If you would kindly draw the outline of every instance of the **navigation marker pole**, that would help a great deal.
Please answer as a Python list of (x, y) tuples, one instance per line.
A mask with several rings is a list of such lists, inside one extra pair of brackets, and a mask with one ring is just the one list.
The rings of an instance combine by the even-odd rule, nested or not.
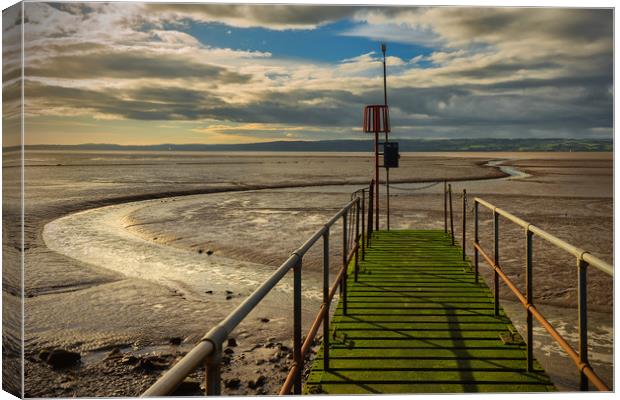
[[(383, 55), (383, 72), (384, 94), (384, 104), (387, 110), (388, 107), (387, 96), (386, 68), (386, 44), (382, 42), (381, 46), (381, 50)], [(387, 226), (387, 230), (390, 231), (390, 215), (389, 182), (389, 167), (385, 165), (386, 171), (386, 204)], [(388, 132), (386, 129), (385, 134), (385, 142), (388, 143)]]

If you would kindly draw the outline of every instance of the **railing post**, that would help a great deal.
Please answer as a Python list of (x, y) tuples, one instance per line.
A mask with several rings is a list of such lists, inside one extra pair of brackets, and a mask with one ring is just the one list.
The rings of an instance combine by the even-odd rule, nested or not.
[(330, 307), (329, 296), (329, 227), (323, 235), (323, 301), (325, 312), (323, 319), (323, 343), (324, 365), (324, 369), (326, 372), (329, 368), (329, 349), (330, 345), (329, 340), (329, 317), (330, 319), (329, 311)]
[(369, 203), (368, 212), (368, 218), (367, 231), (368, 229), (367, 238), (367, 246), (370, 247), (371, 245), (371, 239), (373, 231), (373, 209), (374, 187), (374, 181), (371, 181), (371, 183), (369, 189), (369, 194), (368, 205)]
[[(526, 231), (526, 295), (527, 303), (533, 305), (533, 289), (532, 284), (533, 280), (532, 271), (532, 257), (533, 253), (532, 242), (532, 233), (528, 228)], [(534, 358), (533, 353), (533, 334), (532, 313), (528, 307), (526, 316), (527, 338), (527, 372), (533, 372), (533, 362)]]
[(300, 258), (293, 268), (294, 272), (294, 318), (293, 325), (294, 359), (294, 363), (298, 366), (296, 376), (294, 382), (294, 394), (301, 394), (303, 366), (303, 362), (301, 354), (302, 342), (302, 287), (301, 283), (302, 275), (301, 271), (302, 265), (302, 259)]
[(359, 205), (360, 203), (360, 199), (358, 196), (357, 200), (355, 210), (356, 208), (355, 217), (355, 233), (354, 237), (355, 239), (354, 243), (355, 253), (354, 276), (355, 283), (358, 279), (359, 259), (358, 254), (358, 248), (360, 239), (359, 235), (360, 221), (360, 209)]
[(341, 290), (343, 305), (343, 315), (346, 315), (347, 311), (347, 272), (348, 267), (347, 263), (348, 247), (348, 238), (347, 225), (348, 209), (343, 215), (343, 265), (344, 271), (341, 282)]
[(463, 231), (462, 236), (463, 234), (462, 245), (462, 260), (465, 261), (466, 257), (466, 214), (467, 198), (466, 189), (463, 189), (463, 218), (462, 216), (463, 222)]
[(447, 233), (447, 182), (448, 181), (444, 180), (443, 200), (444, 214), (444, 233), (448, 234)]
[[(478, 213), (478, 209), (479, 205), (478, 202), (474, 200), (474, 219), (475, 223), (474, 228), (474, 243), (479, 246), (479, 236)], [(475, 279), (475, 283), (479, 283), (479, 257), (478, 250), (474, 245), (474, 261)]]
[(451, 184), (448, 184), (449, 205), (450, 217), (450, 223), (451, 235), (452, 245), (454, 246), (455, 243), (454, 234), (453, 215), (452, 198)]
[[(493, 213), (494, 221), (494, 262), (496, 267), (499, 267), (499, 215), (494, 209)], [(499, 316), (499, 276), (496, 270), (494, 268), (494, 312), (495, 316)]]
[(362, 235), (361, 239), (362, 255), (362, 260), (365, 260), (365, 244), (367, 233), (366, 235), (365, 222), (365, 189), (362, 189), (361, 213)]
[(222, 347), (221, 343), (214, 343), (214, 351), (212, 355), (206, 359), (205, 368), (206, 368), (205, 383), (205, 391), (207, 396), (221, 396), (221, 378), (220, 367), (222, 351)]
[[(581, 363), (588, 364), (588, 339), (587, 316), (587, 271), (588, 263), (580, 259), (577, 260), (578, 274), (578, 304), (579, 344), (579, 359)], [(589, 386), (587, 378), (583, 372), (580, 372), (580, 391), (587, 391)]]

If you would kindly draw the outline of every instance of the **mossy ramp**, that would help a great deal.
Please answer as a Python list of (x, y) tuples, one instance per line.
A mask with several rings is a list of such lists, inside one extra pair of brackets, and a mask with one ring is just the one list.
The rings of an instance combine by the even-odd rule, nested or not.
[(329, 370), (323, 370), (324, 347), (319, 352), (304, 387), (305, 394), (450, 393), (475, 392), (543, 392), (556, 390), (537, 362), (533, 372), (526, 372), (526, 347), (503, 310), (495, 317), (492, 294), (482, 279), (476, 284), (469, 261), (463, 261), (460, 247), (451, 245), (451, 239), (442, 231), (408, 231), (376, 231), (364, 260), (359, 263), (358, 282), (354, 281), (351, 265), (348, 280), (347, 314), (343, 315), (341, 298), (330, 327)]

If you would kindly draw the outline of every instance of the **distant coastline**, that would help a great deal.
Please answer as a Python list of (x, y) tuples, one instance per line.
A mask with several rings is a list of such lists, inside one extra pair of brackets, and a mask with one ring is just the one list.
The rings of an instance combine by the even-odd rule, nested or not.
[[(430, 140), (392, 139), (399, 143), (400, 152), (574, 152), (613, 152), (613, 139), (550, 139), (454, 139)], [(276, 152), (280, 151), (293, 152), (361, 152), (372, 150), (372, 140), (323, 140), (321, 141), (278, 141), (242, 144), (173, 144), (139, 145), (95, 144), (65, 145), (52, 145), (46, 144), (25, 146), (25, 150), (80, 150), (103, 151), (263, 151)], [(3, 151), (10, 151), (19, 150), (18, 146), (3, 147)]]

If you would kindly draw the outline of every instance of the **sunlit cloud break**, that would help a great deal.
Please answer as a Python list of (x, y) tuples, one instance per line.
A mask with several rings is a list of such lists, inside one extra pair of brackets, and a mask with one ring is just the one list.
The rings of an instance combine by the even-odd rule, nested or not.
[[(613, 137), (613, 14), (612, 9), (403, 7), (349, 7), (284, 5), (103, 3), (25, 3), (25, 112), (29, 143), (71, 144), (114, 141), (120, 143), (231, 143), (274, 140), (306, 140), (363, 138), (359, 131), (362, 106), (383, 101), (381, 43), (388, 43), (388, 91), (394, 135), (403, 138), (549, 137), (606, 138)], [(19, 77), (18, 50), (4, 47), (4, 84), (7, 90)], [(17, 23), (3, 27), (7, 40), (19, 34)]]

